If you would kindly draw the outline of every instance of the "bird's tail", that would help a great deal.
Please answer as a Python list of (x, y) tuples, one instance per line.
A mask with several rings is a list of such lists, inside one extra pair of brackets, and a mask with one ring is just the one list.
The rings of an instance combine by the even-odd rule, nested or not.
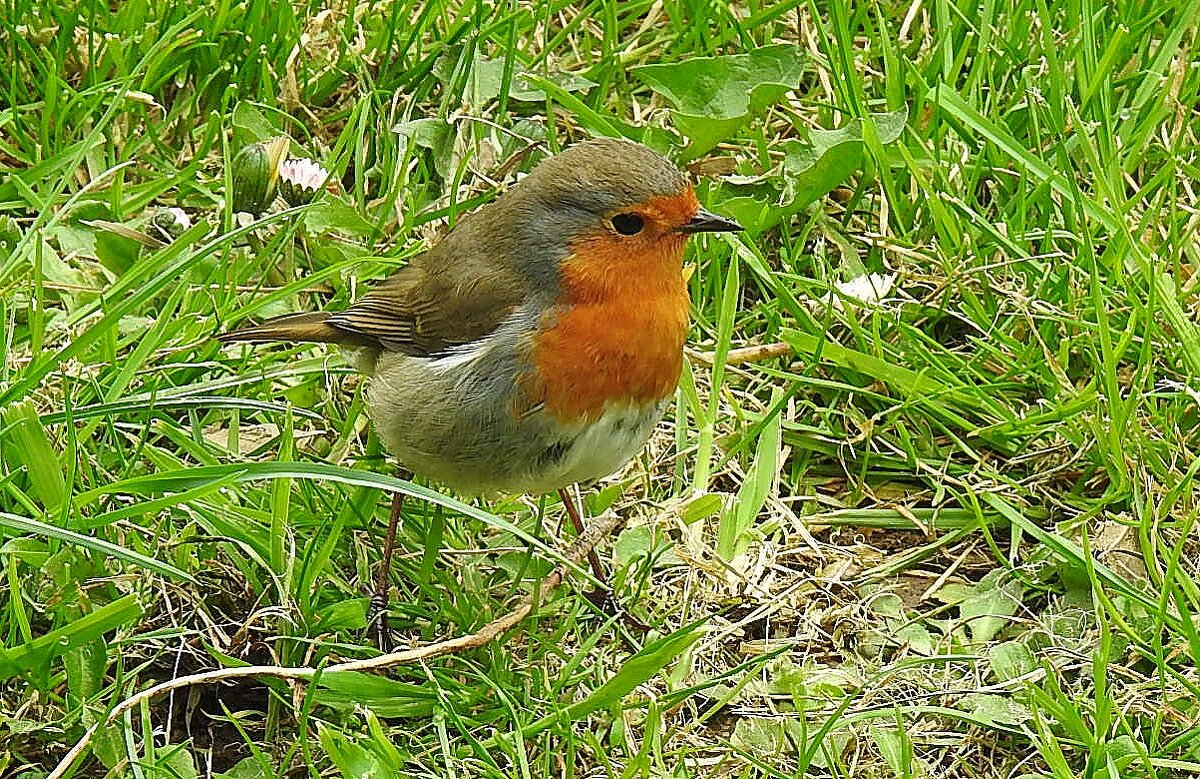
[(276, 342), (306, 342), (338, 344), (344, 346), (369, 346), (377, 344), (373, 339), (329, 324), (330, 314), (323, 312), (313, 312), (286, 315), (266, 320), (260, 324), (216, 335), (217, 340), (224, 342), (246, 342), (253, 343)]

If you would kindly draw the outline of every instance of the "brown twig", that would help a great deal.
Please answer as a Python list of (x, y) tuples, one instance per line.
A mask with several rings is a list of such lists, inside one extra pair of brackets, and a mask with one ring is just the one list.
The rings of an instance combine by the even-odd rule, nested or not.
[(588, 555), (600, 539), (610, 534), (621, 521), (617, 514), (610, 512), (592, 519), (585, 531), (562, 553), (563, 561), (542, 580), (533, 593), (523, 599), (514, 609), (489, 623), (474, 633), (444, 640), (418, 648), (393, 652), (370, 658), (344, 662), (320, 668), (259, 665), (217, 669), (179, 677), (156, 684), (129, 697), (113, 708), (105, 718), (93, 724), (45, 779), (61, 779), (89, 746), (97, 731), (112, 724), (129, 711), (147, 701), (170, 691), (190, 686), (251, 677), (265, 676), (284, 679), (311, 680), (325, 674), (340, 672), (377, 670), (457, 653), (482, 646), (495, 640), (525, 619), (545, 596), (562, 582), (568, 570), (579, 565)]
[[(792, 354), (793, 350), (789, 344), (781, 342), (763, 344), (731, 349), (727, 352), (724, 363), (728, 366), (734, 366), (742, 364), (756, 362)], [(716, 352), (698, 352), (689, 350), (688, 355), (693, 361), (705, 365), (711, 365), (716, 361)]]

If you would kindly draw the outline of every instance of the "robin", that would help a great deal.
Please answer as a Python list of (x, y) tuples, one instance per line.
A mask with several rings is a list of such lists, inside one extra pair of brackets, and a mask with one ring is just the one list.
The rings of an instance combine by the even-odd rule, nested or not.
[[(224, 342), (321, 342), (348, 347), (357, 368), (370, 377), (366, 407), (382, 440), (403, 468), (462, 494), (558, 492), (577, 530), (584, 526), (567, 487), (612, 474), (640, 451), (667, 408), (680, 376), (690, 305), (681, 262), (689, 234), (741, 230), (737, 223), (702, 209), (687, 178), (673, 163), (645, 146), (631, 141), (605, 138), (581, 142), (546, 160), (502, 196), (460, 221), (441, 241), (342, 311), (291, 314), (218, 336)], [(378, 637), (387, 642), (385, 617), (390, 559), (402, 503), (395, 497), (375, 593)]]

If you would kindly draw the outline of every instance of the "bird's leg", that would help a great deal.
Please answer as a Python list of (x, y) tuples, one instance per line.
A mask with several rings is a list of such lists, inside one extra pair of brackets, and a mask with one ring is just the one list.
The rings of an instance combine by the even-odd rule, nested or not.
[[(588, 560), (594, 576), (602, 586), (584, 594), (585, 598), (601, 611), (611, 615), (619, 615), (627, 625), (643, 633), (649, 632), (650, 628), (623, 608), (607, 584), (607, 575), (594, 547), (588, 550)], [(584, 525), (579, 507), (570, 491), (566, 488), (560, 488), (558, 493), (578, 534), (584, 535)]]
[[(558, 489), (558, 494), (578, 535), (584, 534), (584, 525), (579, 508), (575, 501), (573, 496), (567, 487)], [(606, 575), (603, 565), (593, 547), (588, 553), (588, 559), (593, 575), (602, 585), (606, 584)]]
[[(387, 615), (389, 603), (390, 575), (395, 540), (405, 495), (396, 491), (392, 496), (390, 516), (371, 600), (371, 612), (367, 622), (373, 626), (377, 647), (384, 653), (390, 652), (392, 648), (391, 634), (388, 626)], [(402, 470), (397, 475), (406, 480), (412, 477), (409, 472)]]

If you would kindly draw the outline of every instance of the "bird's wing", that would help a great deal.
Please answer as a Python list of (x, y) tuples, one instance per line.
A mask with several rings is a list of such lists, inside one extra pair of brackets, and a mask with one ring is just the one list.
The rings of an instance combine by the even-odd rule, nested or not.
[(502, 228), (505, 216), (491, 205), (462, 220), (440, 243), (413, 259), (410, 264), (372, 286), (366, 294), (342, 312), (292, 315), (269, 320), (255, 326), (223, 335), (222, 341), (316, 341), (370, 347), (417, 356), (439, 356), (449, 350), (487, 338), (525, 301), (529, 284), (510, 260), (515, 250), (512, 232)]
[(430, 267), (429, 263), (416, 262), (378, 283), (363, 297), (345, 310), (331, 315), (325, 323), (345, 332), (377, 341), (383, 349), (418, 356), (438, 355), (454, 347), (480, 340), (491, 334), (523, 301), (522, 285), (511, 271), (495, 267), (477, 267), (466, 273), (462, 267)]

